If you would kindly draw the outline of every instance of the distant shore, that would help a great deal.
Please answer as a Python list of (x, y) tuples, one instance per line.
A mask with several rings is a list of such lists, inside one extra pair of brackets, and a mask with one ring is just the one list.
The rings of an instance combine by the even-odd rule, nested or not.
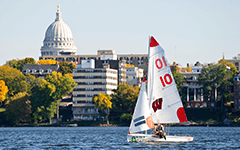
[[(127, 124), (110, 124), (108, 125), (103, 123), (95, 124), (97, 123), (92, 124), (89, 122), (82, 121), (80, 122), (73, 123), (51, 124), (47, 123), (43, 124), (22, 124), (14, 126), (2, 125), (0, 127), (129, 127), (129, 125)], [(189, 122), (191, 123), (172, 124), (168, 124), (164, 126), (181, 127), (216, 127), (240, 127), (240, 125), (239, 124), (235, 124), (231, 123), (230, 124), (218, 123), (194, 122)]]

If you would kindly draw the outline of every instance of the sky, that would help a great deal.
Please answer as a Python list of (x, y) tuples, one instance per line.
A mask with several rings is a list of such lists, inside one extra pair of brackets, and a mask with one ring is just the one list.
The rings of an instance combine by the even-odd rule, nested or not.
[(188, 64), (194, 64), (198, 61), (203, 64), (215, 62), (222, 58), (231, 59), (239, 54), (240, 42), (240, 34), (239, 30), (240, 24), (240, 0), (129, 0), (50, 0), (6, 0), (8, 1), (0, 0), (0, 65), (4, 64), (8, 61), (14, 59), (23, 59), (27, 57), (32, 57), (36, 60), (39, 60), (40, 52), (46, 30), (56, 17), (57, 5), (60, 5), (60, 9), (63, 21), (71, 28), (74, 40), (78, 50), (77, 55), (96, 55), (98, 50), (115, 50), (115, 54), (147, 54), (150, 34), (155, 38), (165, 50), (166, 57), (169, 63), (176, 62), (183, 67)]

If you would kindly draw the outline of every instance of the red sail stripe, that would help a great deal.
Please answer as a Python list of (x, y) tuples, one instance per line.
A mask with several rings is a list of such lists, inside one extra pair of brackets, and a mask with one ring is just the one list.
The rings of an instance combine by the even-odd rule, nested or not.
[(188, 121), (183, 107), (179, 107), (177, 111), (177, 116), (179, 120), (180, 123), (185, 122), (187, 122)]
[(150, 47), (155, 47), (159, 45), (159, 43), (155, 40), (153, 36), (152, 35), (150, 43)]

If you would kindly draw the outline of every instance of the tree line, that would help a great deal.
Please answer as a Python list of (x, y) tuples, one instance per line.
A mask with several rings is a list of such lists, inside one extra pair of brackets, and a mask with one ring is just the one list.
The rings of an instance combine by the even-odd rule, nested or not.
[[(57, 106), (63, 97), (73, 90), (73, 87), (77, 85), (72, 78), (72, 69), (76, 68), (76, 64), (65, 62), (57, 62), (53, 60), (42, 60), (37, 62), (32, 58), (26, 58), (22, 60), (14, 60), (8, 61), (6, 65), (0, 66), (0, 106), (5, 108), (4, 117), (0, 116), (0, 122), (6, 122), (10, 125), (15, 125), (26, 122), (35, 123), (50, 120), (57, 112)], [(236, 75), (237, 71), (236, 67), (232, 64), (223, 59), (222, 59), (215, 64), (209, 64), (203, 67), (197, 82), (203, 86), (204, 101), (213, 101), (213, 93), (216, 88), (218, 97), (217, 102), (219, 107), (224, 108), (227, 103), (232, 100), (233, 91), (229, 90), (233, 83), (233, 77)], [(107, 123), (109, 123), (109, 119), (115, 120), (119, 120), (124, 123), (130, 123), (140, 89), (138, 86), (134, 87), (127, 84), (120, 84), (117, 88), (113, 90), (113, 94), (109, 95), (101, 93), (97, 96), (93, 97), (93, 101), (98, 109), (101, 115), (107, 118)], [(30, 75), (30, 74), (22, 75), (21, 70), (24, 64), (55, 64), (58, 63), (61, 71), (50, 74), (43, 80)], [(175, 62), (171, 67), (174, 79), (181, 97), (185, 97), (184, 84), (187, 80), (181, 72)], [(185, 71), (190, 71), (192, 70), (189, 66)]]
[[(61, 100), (61, 99), (74, 89), (72, 88), (77, 85), (74, 81), (72, 77), (72, 69), (76, 68), (76, 64), (72, 63), (64, 62), (57, 62), (54, 60), (40, 60), (37, 62), (32, 58), (27, 58), (19, 60), (11, 60), (6, 63), (6, 65), (0, 66), (0, 105), (2, 109), (5, 109), (5, 111), (1, 113), (0, 124), (14, 125), (18, 125), (20, 123), (38, 123), (38, 122), (51, 120), (57, 112), (57, 105)], [(40, 78), (36, 78), (29, 74), (23, 75), (21, 72), (24, 64), (59, 64), (60, 67), (59, 72), (52, 72), (51, 74), (47, 75), (45, 79)]]

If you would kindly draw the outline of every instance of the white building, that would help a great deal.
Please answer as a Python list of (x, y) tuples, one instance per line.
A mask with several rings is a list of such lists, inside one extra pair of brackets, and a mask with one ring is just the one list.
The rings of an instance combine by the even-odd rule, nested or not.
[(56, 18), (54, 22), (48, 27), (46, 31), (45, 36), (43, 43), (43, 45), (41, 48), (41, 55), (50, 58), (44, 58), (47, 59), (53, 59), (49, 56), (59, 56), (72, 55), (76, 55), (77, 51), (77, 49), (74, 43), (72, 32), (68, 25), (64, 23), (61, 17), (61, 14), (60, 9), (58, 4), (58, 8), (56, 14)]
[(97, 108), (95, 108), (95, 104), (92, 103), (92, 101), (93, 97), (98, 95), (100, 93), (113, 94), (112, 90), (117, 88), (118, 78), (118, 71), (114, 69), (106, 68), (95, 68), (95, 61), (93, 60), (82, 60), (82, 62), (80, 66), (79, 64), (77, 69), (73, 69), (73, 77), (74, 81), (79, 84), (73, 89), (73, 119), (76, 120), (95, 120), (100, 117)]
[(126, 67), (126, 76), (127, 84), (131, 85), (136, 86), (140, 83), (142, 78), (143, 78), (144, 74), (143, 73), (143, 69), (141, 69), (137, 67)]

